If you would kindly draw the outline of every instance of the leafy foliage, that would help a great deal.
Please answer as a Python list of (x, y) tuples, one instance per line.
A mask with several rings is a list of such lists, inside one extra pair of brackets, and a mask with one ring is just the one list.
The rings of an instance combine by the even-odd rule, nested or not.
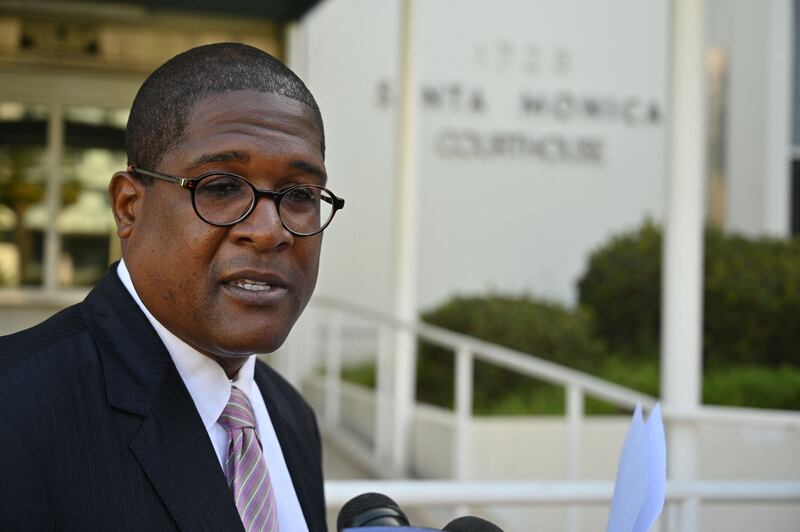
[[(707, 404), (792, 410), (800, 410), (800, 368), (786, 365), (777, 368), (748, 365), (734, 365), (726, 367), (713, 367), (705, 370), (703, 389), (703, 401)], [(487, 401), (487, 393), (477, 393), (474, 412), (478, 415), (564, 415), (565, 395), (562, 388), (528, 379), (523, 386), (493, 396)], [(599, 377), (654, 396), (659, 396), (659, 362), (653, 359), (635, 360), (617, 356), (610, 356), (596, 373)], [(374, 387), (374, 365), (368, 364), (345, 369), (345, 380), (368, 387)], [(591, 415), (620, 413), (616, 407), (587, 396), (586, 403), (586, 412)], [(436, 385), (440, 389), (452, 389), (452, 374), (437, 382), (428, 380), (428, 386)], [(427, 401), (445, 407), (452, 407), (452, 396), (448, 396), (449, 402), (438, 395)], [(480, 376), (476, 368), (476, 392), (485, 385), (486, 376)]]
[[(492, 295), (485, 297), (457, 297), (422, 315), (422, 320), (433, 324), (586, 371), (595, 371), (603, 359), (604, 352), (599, 342), (592, 336), (591, 323), (583, 313), (571, 311), (558, 304), (536, 301), (527, 296)], [(549, 387), (561, 394), (558, 388), (478, 360), (474, 367), (475, 382), (474, 399), (477, 412), (491, 412), (514, 396), (534, 387), (543, 390)], [(419, 400), (445, 406), (453, 405), (453, 380), (454, 354), (449, 350), (422, 342), (419, 347), (417, 374)], [(548, 399), (544, 402), (550, 406), (564, 403), (561, 398), (556, 400)]]
[[(786, 362), (800, 366), (800, 329), (797, 325), (797, 318), (800, 314), (800, 240), (750, 239), (709, 229), (705, 233), (704, 314), (704, 358), (707, 364), (720, 365), (750, 363), (776, 366)], [(594, 318), (598, 335), (611, 349), (634, 356), (650, 356), (658, 351), (660, 313), (661, 249), (661, 230), (649, 223), (637, 231), (615, 238), (591, 255), (587, 271), (578, 283), (582, 307)]]
[[(661, 230), (650, 222), (638, 230), (616, 237), (592, 254), (587, 271), (579, 283), (581, 306), (576, 310), (524, 296), (497, 295), (457, 297), (423, 314), (423, 321), (566, 365), (654, 396), (659, 396), (659, 345), (661, 253)], [(800, 410), (800, 328), (796, 323), (800, 314), (800, 240), (749, 239), (708, 229), (705, 236), (704, 402), (711, 404)], [(483, 362), (475, 362), (474, 412), (489, 415), (540, 414), (562, 414), (564, 410), (564, 390), (557, 386), (531, 379)], [(450, 408), (453, 404), (454, 353), (441, 347), (420, 343), (416, 389), (419, 400)], [(357, 382), (374, 386), (374, 368), (366, 366), (349, 370), (348, 376)], [(616, 407), (587, 397), (586, 409), (589, 414), (616, 413)]]

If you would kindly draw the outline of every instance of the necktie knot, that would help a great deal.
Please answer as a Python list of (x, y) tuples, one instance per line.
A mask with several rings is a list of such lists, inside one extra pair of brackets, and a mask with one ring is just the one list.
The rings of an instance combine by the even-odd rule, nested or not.
[(246, 395), (236, 387), (232, 387), (229, 401), (219, 418), (220, 425), (227, 430), (241, 429), (246, 428), (255, 428), (255, 420), (251, 404)]

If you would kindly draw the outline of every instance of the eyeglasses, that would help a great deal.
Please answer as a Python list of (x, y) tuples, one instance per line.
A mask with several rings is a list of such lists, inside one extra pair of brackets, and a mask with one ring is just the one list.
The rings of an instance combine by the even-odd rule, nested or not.
[(274, 201), (283, 227), (296, 236), (311, 236), (322, 232), (331, 222), (336, 212), (344, 207), (345, 201), (322, 186), (300, 184), (291, 186), (281, 191), (260, 190), (240, 175), (221, 172), (210, 172), (194, 178), (181, 178), (158, 173), (131, 166), (128, 170), (134, 174), (164, 180), (190, 190), (194, 210), (198, 217), (210, 225), (223, 227), (235, 225), (249, 216), (254, 210), (259, 198), (266, 197)]

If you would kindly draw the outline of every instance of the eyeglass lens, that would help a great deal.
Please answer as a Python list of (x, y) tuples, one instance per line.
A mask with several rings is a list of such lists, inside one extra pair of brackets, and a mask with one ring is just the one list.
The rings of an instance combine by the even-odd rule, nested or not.
[[(222, 225), (234, 223), (248, 213), (255, 200), (254, 189), (242, 178), (231, 175), (211, 175), (200, 181), (195, 191), (195, 207), (199, 215), (209, 223)], [(278, 211), (282, 222), (290, 231), (301, 234), (310, 234), (318, 231), (327, 224), (333, 214), (333, 199), (324, 188), (313, 186), (296, 186), (287, 191), (280, 200)]]

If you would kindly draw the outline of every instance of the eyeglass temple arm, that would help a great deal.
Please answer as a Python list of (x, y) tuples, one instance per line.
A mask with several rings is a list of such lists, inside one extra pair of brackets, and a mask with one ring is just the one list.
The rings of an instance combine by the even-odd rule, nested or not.
[(345, 204), (345, 200), (341, 198), (336, 197), (328, 198), (323, 196), (321, 199), (326, 202), (332, 204), (334, 208), (338, 210), (343, 209), (343, 208)]
[(134, 166), (130, 166), (130, 172), (137, 174), (143, 175), (149, 177), (164, 180), (176, 184), (184, 188), (188, 188), (189, 179), (170, 176), (138, 168)]

